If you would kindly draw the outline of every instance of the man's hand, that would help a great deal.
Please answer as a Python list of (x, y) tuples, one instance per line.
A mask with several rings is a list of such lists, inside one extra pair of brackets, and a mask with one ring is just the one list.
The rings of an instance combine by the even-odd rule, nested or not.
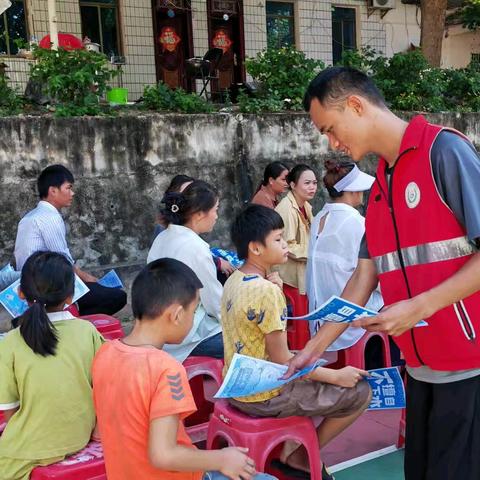
[(307, 344), (304, 349), (297, 353), (294, 357), (289, 360), (287, 364), (288, 368), (287, 372), (280, 378), (284, 379), (288, 379), (295, 373), (299, 370), (314, 363), (321, 356), (313, 349), (309, 348), (309, 344)]
[(227, 260), (223, 260), (225, 259), (219, 257), (220, 264), (220, 268), (221, 272), (225, 274), (227, 277), (231, 275), (234, 272), (235, 268)]
[(75, 272), (82, 281), (86, 283), (94, 283), (98, 282), (98, 278), (92, 275), (81, 269), (77, 266), (74, 267)]
[(248, 448), (238, 447), (229, 447), (222, 449), (223, 465), (220, 469), (220, 472), (231, 480), (250, 480), (256, 473), (254, 461), (247, 456)]
[(431, 315), (421, 296), (419, 296), (396, 303), (384, 308), (379, 314), (373, 317), (365, 317), (355, 321), (351, 325), (363, 328), (369, 331), (384, 332), (390, 335), (397, 336), (412, 328), (418, 323)]
[(273, 273), (269, 273), (266, 277), (267, 280), (276, 285), (282, 290), (283, 288), (283, 282), (278, 272), (271, 272)]

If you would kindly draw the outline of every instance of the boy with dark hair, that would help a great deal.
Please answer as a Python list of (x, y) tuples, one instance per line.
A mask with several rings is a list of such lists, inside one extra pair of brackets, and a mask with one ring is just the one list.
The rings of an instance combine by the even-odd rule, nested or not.
[[(405, 480), (457, 479), (478, 480), (480, 475), (480, 346), (476, 334), (480, 329), (480, 206), (477, 187), (480, 183), (480, 159), (475, 147), (463, 134), (453, 129), (430, 123), (419, 114), (407, 122), (388, 109), (373, 81), (363, 73), (350, 68), (334, 67), (323, 70), (308, 86), (304, 104), (318, 130), (327, 136), (332, 149), (347, 153), (356, 163), (372, 152), (379, 156), (376, 179), (370, 192), (365, 224), (366, 234), (360, 248), (358, 264), (341, 296), (357, 304), (364, 304), (379, 282), (386, 307), (377, 316), (357, 320), (355, 326), (392, 335), (407, 362), (407, 412), (405, 462)], [(315, 360), (345, 329), (346, 325), (324, 324), (306, 346), (290, 363), (288, 374)], [(413, 328), (421, 320), (426, 320), (429, 326)]]
[[(272, 266), (287, 262), (288, 246), (283, 237), (283, 220), (277, 212), (261, 205), (249, 205), (236, 217), (231, 229), (231, 237), (240, 258), (246, 263), (227, 280), (222, 299), (222, 320), (225, 354), (225, 374), (235, 352), (282, 364), (287, 363), (293, 356), (288, 347), (286, 332), (286, 306), (278, 273), (268, 274)], [(289, 416), (324, 416), (324, 420), (317, 429), (320, 449), (352, 423), (369, 405), (371, 394), (367, 382), (361, 380), (368, 373), (350, 366), (339, 370), (318, 368), (305, 380), (294, 381), (284, 387), (259, 394), (230, 400), (233, 405), (246, 413), (258, 416), (284, 417)], [(281, 456), (282, 468), (291, 467), (308, 473), (308, 461), (305, 449), (291, 442), (286, 442)], [(323, 466), (322, 476), (324, 480), (333, 478)]]
[[(71, 263), (75, 263), (67, 244), (65, 223), (59, 211), (63, 208), (70, 207), (74, 194), (73, 190), (74, 178), (72, 173), (63, 165), (52, 165), (45, 168), (40, 174), (37, 181), (37, 187), (40, 199), (37, 207), (26, 214), (19, 222), (15, 246), (16, 270), (20, 271), (28, 258), (37, 251), (50, 251), (63, 254)], [(74, 265), (75, 273), (86, 283), (90, 291), (78, 300), (78, 306), (81, 315), (100, 313), (112, 315), (125, 306), (126, 302), (126, 293), (120, 289), (107, 288), (97, 283), (98, 279), (85, 271)]]
[(274, 478), (267, 475), (255, 475), (255, 465), (247, 455), (247, 449), (234, 447), (211, 451), (196, 450), (186, 432), (182, 421), (196, 409), (184, 367), (170, 355), (162, 350), (163, 345), (181, 343), (192, 327), (194, 313), (199, 301), (199, 290), (203, 287), (195, 273), (186, 265), (176, 259), (164, 258), (149, 263), (137, 276), (132, 287), (132, 309), (136, 321), (131, 333), (123, 339), (110, 342), (100, 349), (94, 361), (93, 368), (94, 399), (105, 458), (108, 480), (195, 480), (248, 479), (265, 480)]

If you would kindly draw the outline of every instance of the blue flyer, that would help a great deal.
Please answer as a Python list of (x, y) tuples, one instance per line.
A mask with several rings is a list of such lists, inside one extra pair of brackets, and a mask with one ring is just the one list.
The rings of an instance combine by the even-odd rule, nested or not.
[(115, 270), (112, 269), (101, 278), (98, 282), (100, 285), (111, 288), (124, 288), (123, 284), (121, 280), (115, 271)]
[(6, 264), (0, 271), (0, 273), (13, 272), (15, 271), (11, 265), (10, 263), (8, 264)]
[[(370, 317), (378, 315), (378, 312), (365, 308), (336, 296), (331, 296), (328, 300), (317, 309), (304, 316), (298, 317), (287, 317), (288, 320), (296, 320), (317, 321), (343, 323), (350, 323), (362, 317)], [(429, 324), (423, 320), (419, 321), (415, 327), (426, 326)]]
[[(0, 293), (0, 302), (14, 319), (15, 318), (23, 314), (28, 308), (27, 302), (19, 297), (18, 292), (20, 284), (20, 278)], [(73, 300), (73, 304), (90, 290), (88, 288), (85, 284), (76, 274), (75, 276), (75, 287)]]
[(238, 258), (238, 256), (235, 252), (231, 251), (229, 251), (216, 247), (212, 247), (210, 250), (214, 256), (219, 257), (231, 263), (231, 264), (234, 268), (238, 268), (242, 266), (244, 262)]
[(326, 363), (326, 360), (321, 359), (314, 364), (307, 367), (301, 370), (286, 380), (280, 378), (287, 370), (287, 366), (278, 364), (248, 356), (235, 353), (221, 387), (213, 398), (234, 398), (252, 395), (278, 388), (302, 376), (306, 375), (318, 367)]
[(400, 409), (406, 407), (406, 401), (404, 385), (398, 370), (396, 367), (391, 367), (372, 370), (369, 371), (370, 376), (366, 379), (370, 385), (372, 392), (372, 398), (368, 410)]

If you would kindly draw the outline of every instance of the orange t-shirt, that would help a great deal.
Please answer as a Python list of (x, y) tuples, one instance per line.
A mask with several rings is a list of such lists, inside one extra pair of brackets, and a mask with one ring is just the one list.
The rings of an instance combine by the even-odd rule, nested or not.
[(183, 419), (195, 411), (196, 407), (189, 385), (185, 369), (178, 361), (164, 351), (150, 348), (128, 346), (116, 340), (104, 344), (99, 350), (93, 362), (93, 392), (98, 424), (103, 445), (107, 476), (109, 480), (198, 480), (202, 478), (202, 472), (170, 472), (157, 469), (150, 464), (148, 456), (149, 423), (156, 418), (178, 414), (181, 419), (178, 430), (177, 443), (188, 447), (195, 448), (185, 430)]

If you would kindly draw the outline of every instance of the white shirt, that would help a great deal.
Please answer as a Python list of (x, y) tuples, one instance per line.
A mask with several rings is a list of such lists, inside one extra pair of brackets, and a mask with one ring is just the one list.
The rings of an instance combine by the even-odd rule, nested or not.
[(172, 224), (156, 237), (148, 254), (147, 263), (162, 258), (171, 258), (181, 261), (194, 271), (203, 285), (200, 291), (200, 302), (195, 314), (192, 328), (187, 336), (180, 345), (165, 345), (164, 349), (182, 363), (200, 342), (221, 332), (220, 317), (223, 288), (217, 278), (216, 269), (209, 246), (203, 239), (192, 230), (186, 227)]
[[(306, 277), (309, 302), (309, 310), (313, 311), (333, 295), (340, 295), (357, 266), (360, 245), (365, 229), (365, 220), (356, 209), (344, 203), (327, 203), (314, 218), (311, 227)], [(347, 348), (355, 344), (363, 335), (365, 331), (360, 328), (349, 327), (339, 338), (328, 347), (326, 351), (335, 351)], [(383, 300), (379, 292), (375, 291), (370, 298), (366, 307), (378, 311), (383, 305)], [(316, 333), (323, 322), (311, 322), (310, 328), (312, 336)], [(322, 232), (318, 233), (321, 220), (327, 214)]]
[(66, 239), (66, 230), (64, 221), (57, 208), (48, 202), (41, 200), (38, 204), (36, 208), (27, 213), (20, 221), (18, 227), (15, 247), (16, 271), (21, 270), (27, 259), (34, 253), (38, 251), (50, 251), (62, 254), (72, 263), (75, 263), (69, 250)]

